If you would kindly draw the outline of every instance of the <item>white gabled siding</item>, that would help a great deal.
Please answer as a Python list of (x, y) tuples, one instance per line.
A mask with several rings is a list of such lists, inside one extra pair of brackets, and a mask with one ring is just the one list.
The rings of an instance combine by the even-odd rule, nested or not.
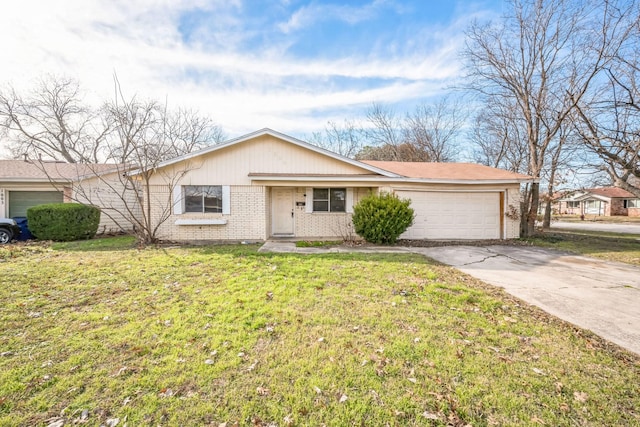
[(362, 168), (292, 144), (269, 135), (265, 135), (238, 145), (233, 146), (163, 168), (163, 172), (157, 176), (153, 178), (154, 182), (161, 180), (163, 175), (176, 176), (185, 173), (180, 182), (184, 185), (200, 185), (204, 183), (211, 185), (223, 184), (238, 185), (250, 185), (252, 181), (249, 173), (288, 174), (351, 174), (355, 175), (370, 174), (371, 172)]

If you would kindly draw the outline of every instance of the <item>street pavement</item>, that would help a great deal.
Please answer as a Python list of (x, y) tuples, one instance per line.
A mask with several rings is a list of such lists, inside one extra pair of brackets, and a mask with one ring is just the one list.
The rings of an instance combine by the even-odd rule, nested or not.
[(618, 233), (637, 234), (640, 236), (640, 223), (608, 223), (596, 222), (585, 220), (586, 221), (574, 222), (551, 221), (551, 230), (557, 229), (572, 230), (597, 231)]

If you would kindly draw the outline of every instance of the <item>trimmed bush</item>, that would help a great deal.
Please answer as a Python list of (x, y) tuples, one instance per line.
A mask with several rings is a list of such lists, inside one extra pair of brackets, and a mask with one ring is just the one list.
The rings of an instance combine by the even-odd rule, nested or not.
[(352, 219), (355, 231), (360, 236), (369, 242), (379, 244), (391, 244), (395, 243), (397, 239), (406, 229), (412, 225), (415, 216), (414, 211), (410, 206), (411, 201), (407, 199), (399, 199), (395, 194), (385, 193), (381, 193), (378, 195), (372, 194), (360, 200), (354, 207), (354, 211)]
[(90, 239), (94, 237), (97, 231), (100, 220), (100, 210), (93, 206), (86, 205), (75, 203), (52, 203), (32, 207), (27, 210), (27, 220), (29, 229), (33, 235), (42, 240), (67, 241)]

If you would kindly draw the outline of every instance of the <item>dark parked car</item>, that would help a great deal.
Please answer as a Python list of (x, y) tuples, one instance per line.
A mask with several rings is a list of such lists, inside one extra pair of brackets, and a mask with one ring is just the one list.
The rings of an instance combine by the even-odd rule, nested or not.
[(20, 235), (21, 231), (15, 220), (7, 218), (0, 218), (0, 244), (5, 244), (11, 242), (15, 238), (16, 238)]

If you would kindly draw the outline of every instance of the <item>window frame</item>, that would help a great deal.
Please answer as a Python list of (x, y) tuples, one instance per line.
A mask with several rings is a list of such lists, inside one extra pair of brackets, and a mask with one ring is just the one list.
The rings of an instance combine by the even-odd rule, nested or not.
[[(180, 184), (173, 187), (172, 191), (173, 207), (172, 205), (173, 215), (180, 215), (185, 214), (185, 205), (184, 188), (195, 185), (180, 185)], [(231, 215), (231, 185), (221, 185), (222, 193), (222, 215)], [(220, 213), (204, 212), (187, 212), (193, 216), (199, 214), (204, 215), (211, 215), (220, 216)]]
[[(181, 187), (184, 195), (184, 206), (183, 213), (218, 214), (223, 213), (223, 190), (221, 185), (185, 185)], [(194, 209), (193, 203), (190, 203), (189, 198), (193, 199), (200, 198), (198, 211)], [(211, 200), (215, 204), (211, 204), (212, 202), (207, 203), (207, 200)], [(199, 194), (189, 194), (191, 193), (201, 193)]]
[(566, 207), (569, 208), (573, 209), (581, 207), (580, 206), (580, 201), (566, 201)]
[(623, 206), (623, 208), (640, 208), (640, 198), (636, 198), (632, 199), (624, 199)]
[[(313, 213), (347, 213), (348, 211), (347, 203), (348, 199), (348, 189), (345, 187), (313, 187), (311, 199)], [(334, 200), (338, 200), (334, 197), (334, 193), (342, 191), (343, 195), (341, 202), (342, 206), (341, 210), (332, 209), (334, 205), (339, 203)], [(316, 197), (316, 191), (322, 191), (327, 190), (326, 198)], [(326, 210), (316, 209), (316, 203), (326, 203), (327, 205)]]

